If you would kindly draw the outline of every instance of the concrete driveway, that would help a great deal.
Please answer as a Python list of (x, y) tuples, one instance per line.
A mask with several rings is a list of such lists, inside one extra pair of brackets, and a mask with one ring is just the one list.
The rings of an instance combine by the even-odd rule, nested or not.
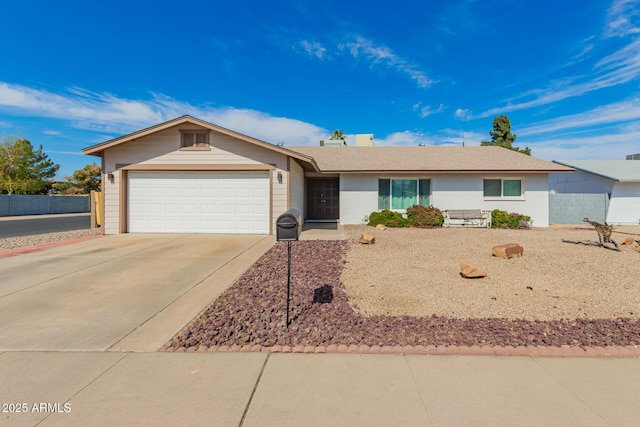
[(0, 260), (0, 350), (82, 350), (155, 351), (222, 292), (275, 242), (274, 236), (254, 235), (216, 235), (122, 234)]

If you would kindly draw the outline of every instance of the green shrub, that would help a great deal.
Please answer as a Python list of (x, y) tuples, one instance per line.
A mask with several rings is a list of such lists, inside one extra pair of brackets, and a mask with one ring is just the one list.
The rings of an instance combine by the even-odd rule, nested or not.
[(386, 209), (379, 212), (372, 212), (369, 217), (368, 226), (375, 226), (379, 224), (382, 224), (389, 227), (394, 227), (401, 228), (406, 226), (406, 221), (400, 213)]
[(515, 229), (520, 228), (528, 228), (531, 218), (525, 215), (516, 213), (510, 213), (496, 209), (492, 211), (492, 228), (511, 228)]
[(423, 227), (441, 227), (444, 222), (444, 216), (438, 208), (431, 206), (428, 207), (420, 205), (415, 205), (407, 209), (407, 221), (410, 226)]

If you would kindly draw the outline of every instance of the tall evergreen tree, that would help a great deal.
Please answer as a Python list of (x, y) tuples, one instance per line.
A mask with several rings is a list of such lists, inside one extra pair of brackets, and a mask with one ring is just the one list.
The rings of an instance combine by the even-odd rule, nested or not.
[(493, 123), (493, 130), (489, 132), (491, 137), (491, 141), (482, 141), (480, 146), (498, 146), (502, 147), (529, 155), (531, 155), (531, 150), (527, 147), (523, 149), (511, 146), (517, 137), (515, 134), (511, 133), (511, 126), (509, 118), (505, 115), (501, 115), (494, 118)]
[(36, 150), (28, 140), (15, 137), (4, 137), (0, 147), (0, 193), (11, 194), (46, 194), (52, 186), (52, 181), (60, 166), (52, 162), (41, 146)]

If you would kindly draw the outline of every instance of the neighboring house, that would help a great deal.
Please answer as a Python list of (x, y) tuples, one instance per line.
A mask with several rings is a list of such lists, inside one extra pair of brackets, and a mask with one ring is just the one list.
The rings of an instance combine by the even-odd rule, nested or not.
[(536, 227), (548, 226), (548, 173), (553, 172), (572, 172), (571, 168), (498, 147), (287, 147), (278, 146), (187, 116), (173, 120), (86, 148), (82, 152), (102, 158), (104, 206), (104, 234), (113, 234), (129, 232), (242, 233), (274, 234), (276, 218), (289, 208), (296, 208), (303, 214), (305, 221), (338, 221), (343, 224), (361, 224), (371, 212), (387, 208), (403, 212), (413, 204), (433, 205), (441, 209), (498, 209), (530, 215)]
[(607, 194), (608, 202), (605, 206), (604, 220), (610, 224), (639, 224), (640, 220), (640, 160), (568, 160), (554, 162), (577, 170), (572, 174), (550, 174), (549, 183), (551, 194), (562, 194), (590, 195)]

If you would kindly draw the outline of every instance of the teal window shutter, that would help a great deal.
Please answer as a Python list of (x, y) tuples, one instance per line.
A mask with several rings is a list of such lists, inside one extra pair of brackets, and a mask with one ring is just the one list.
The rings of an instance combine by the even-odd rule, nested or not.
[(378, 210), (390, 209), (390, 179), (378, 179)]
[(419, 193), (419, 204), (423, 206), (430, 206), (430, 179), (420, 179), (418, 183)]

